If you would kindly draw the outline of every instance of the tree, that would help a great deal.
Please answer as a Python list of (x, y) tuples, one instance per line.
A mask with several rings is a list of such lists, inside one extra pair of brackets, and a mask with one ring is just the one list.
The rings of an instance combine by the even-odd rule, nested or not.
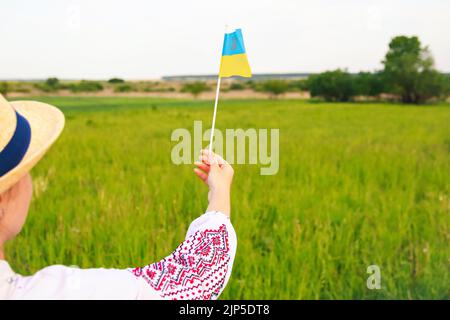
[(370, 73), (372, 72), (360, 72), (354, 77), (355, 94), (359, 96), (378, 97), (384, 92), (384, 83), (382, 74), (379, 72)]
[(443, 97), (446, 99), (449, 95), (450, 97), (450, 74), (446, 74), (444, 75), (443, 76), (444, 88)]
[(55, 77), (51, 77), (53, 78), (48, 78), (46, 81), (46, 85), (50, 87), (57, 88), (58, 88), (59, 84), (59, 79)]
[(7, 96), (7, 95), (9, 91), (9, 86), (8, 82), (0, 82), (0, 94), (5, 95), (3, 96)]
[(339, 69), (325, 72), (319, 74), (313, 75), (308, 78), (307, 87), (309, 90), (312, 97), (323, 97), (327, 101), (335, 101), (344, 102), (352, 100), (356, 94), (356, 90), (354, 77), (347, 72)]
[(58, 78), (52, 77), (45, 80), (47, 81), (44, 82), (39, 82), (33, 85), (36, 87), (36, 88), (42, 91), (47, 92), (53, 92), (59, 90), (61, 87), (60, 83)]
[(112, 78), (108, 80), (108, 83), (115, 84), (120, 83), (124, 83), (125, 81), (123, 79), (119, 78)]
[(204, 82), (200, 81), (195, 81), (197, 82), (189, 82), (185, 84), (184, 85), (181, 90), (183, 92), (187, 92), (191, 93), (194, 97), (195, 98), (197, 98), (199, 94), (205, 91), (209, 91), (210, 89), (208, 85)]
[(266, 81), (262, 84), (261, 89), (262, 91), (270, 93), (271, 96), (275, 98), (280, 95), (283, 94), (288, 91), (289, 87), (286, 81), (278, 80), (270, 80)]
[(448, 93), (446, 89), (445, 76), (435, 70), (424, 70), (420, 75), (418, 80), (416, 89), (417, 93), (416, 92), (417, 103), (421, 103), (425, 102), (434, 98), (444, 100), (448, 97)]
[(434, 97), (439, 97), (444, 94), (445, 88), (444, 77), (434, 69), (434, 61), (429, 51), (428, 47), (422, 47), (418, 37), (397, 36), (391, 40), (388, 51), (383, 61), (384, 67), (383, 73), (387, 82), (389, 93), (399, 94), (403, 103), (422, 103)]

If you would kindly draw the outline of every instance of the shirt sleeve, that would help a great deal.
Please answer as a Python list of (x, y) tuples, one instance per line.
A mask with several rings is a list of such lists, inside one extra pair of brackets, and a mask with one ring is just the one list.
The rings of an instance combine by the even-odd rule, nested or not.
[(230, 276), (235, 255), (237, 243), (235, 231), (228, 217), (219, 212), (207, 212), (192, 222), (188, 230), (184, 241), (167, 257), (158, 262), (143, 267), (124, 269), (83, 269), (58, 265), (47, 267), (30, 276), (24, 276), (16, 275), (11, 282), (10, 299), (174, 299), (216, 299), (224, 289)]
[(152, 291), (157, 293), (164, 299), (171, 299), (210, 300), (217, 299), (225, 287), (230, 277), (237, 246), (237, 238), (233, 227), (228, 217), (219, 212), (207, 212), (192, 222), (187, 232), (185, 240), (170, 255), (158, 262), (131, 270), (135, 276), (145, 282)]
[(55, 265), (44, 268), (31, 276), (23, 276), (17, 275), (11, 284), (9, 299), (42, 300), (129, 300), (138, 299), (140, 295), (142, 299), (160, 299), (158, 295), (149, 291), (145, 291), (146, 296), (140, 294), (141, 290), (140, 285), (136, 280), (134, 276), (130, 276), (130, 272), (122, 269), (106, 269), (102, 268), (84, 269), (59, 265)]

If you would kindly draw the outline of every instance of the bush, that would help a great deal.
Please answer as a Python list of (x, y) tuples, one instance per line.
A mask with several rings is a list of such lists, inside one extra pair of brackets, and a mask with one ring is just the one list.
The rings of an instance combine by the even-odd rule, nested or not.
[(108, 83), (115, 84), (122, 83), (126, 82), (122, 79), (118, 78), (112, 78), (108, 80)]
[(443, 75), (443, 85), (444, 87), (443, 98), (446, 99), (450, 96), (450, 74), (447, 74)]
[(339, 69), (333, 71), (329, 71), (322, 73), (310, 76), (307, 82), (307, 86), (312, 97), (321, 97), (328, 101), (335, 101), (344, 102), (352, 100), (356, 94), (355, 82), (354, 77), (347, 72)]
[(278, 80), (270, 80), (263, 82), (261, 88), (262, 91), (270, 93), (272, 97), (276, 97), (281, 94), (283, 94), (288, 91), (289, 87), (287, 82), (286, 81)]
[(9, 91), (9, 86), (8, 82), (0, 82), (0, 94), (5, 95), (3, 96), (7, 96), (7, 95)]
[(378, 72), (373, 73), (367, 72), (361, 72), (354, 76), (354, 83), (355, 95), (361, 96), (376, 97), (380, 97), (381, 93), (385, 92), (385, 88), (384, 81), (382, 73)]
[(151, 87), (146, 87), (142, 90), (145, 92), (160, 92), (158, 93), (167, 92), (174, 92), (177, 90), (173, 87), (155, 87), (157, 88)]
[(74, 83), (68, 86), (69, 90), (73, 92), (95, 92), (103, 90), (103, 87), (101, 83), (96, 81), (91, 81), (83, 80), (78, 83)]
[(246, 83), (247, 87), (255, 91), (263, 91), (262, 84), (262, 83), (263, 82), (259, 81), (248, 80)]
[(133, 87), (129, 84), (119, 84), (121, 85), (117, 85), (114, 89), (114, 92), (128, 92), (135, 91)]
[(21, 93), (30, 93), (30, 89), (21, 87), (19, 88), (14, 89), (14, 92)]
[(245, 85), (241, 83), (237, 82), (233, 82), (233, 84), (232, 82), (229, 88), (229, 90), (243, 90), (245, 89)]
[(446, 87), (446, 81), (445, 76), (441, 74), (435, 70), (423, 70), (420, 74), (417, 80), (415, 91), (415, 103), (423, 103), (428, 101), (432, 99), (441, 99), (445, 100), (448, 96), (448, 90)]
[(48, 78), (45, 82), (41, 83), (38, 83), (34, 84), (34, 87), (41, 91), (48, 92), (53, 92), (57, 91), (62, 88), (61, 87), (60, 83), (58, 78), (52, 77), (53, 78)]
[(300, 80), (295, 80), (288, 82), (289, 90), (296, 91), (306, 91), (308, 90), (307, 85), (307, 79), (298, 79)]
[(24, 93), (28, 93), (30, 92), (30, 88), (28, 84), (21, 82), (17, 82), (13, 83), (9, 83), (9, 91), (11, 92)]
[(145, 92), (158, 92), (160, 91), (156, 88), (150, 87), (146, 87), (142, 88), (142, 91)]
[(198, 81), (196, 82), (191, 82), (184, 84), (181, 90), (181, 92), (188, 92), (192, 94), (195, 98), (198, 97), (199, 94), (205, 91), (209, 91), (210, 89), (208, 85), (204, 82)]
[(51, 77), (53, 78), (48, 78), (45, 83), (50, 87), (58, 88), (60, 83), (59, 84), (59, 79), (55, 77)]

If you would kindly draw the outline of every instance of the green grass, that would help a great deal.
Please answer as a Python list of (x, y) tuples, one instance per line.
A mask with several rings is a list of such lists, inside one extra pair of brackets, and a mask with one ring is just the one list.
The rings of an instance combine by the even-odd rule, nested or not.
[[(330, 104), (291, 100), (220, 101), (217, 123), (219, 128), (280, 128), (280, 170), (276, 176), (260, 176), (258, 166), (236, 166), (232, 198), (232, 218), (238, 237), (238, 250), (232, 276), (222, 298), (238, 299), (399, 299), (448, 298), (448, 260), (450, 192), (450, 109), (449, 105), (409, 106), (382, 104)], [(176, 166), (171, 163), (170, 152), (175, 143), (170, 141), (171, 130), (182, 127), (192, 130), (193, 120), (203, 120), (205, 125), (210, 123), (213, 105), (211, 101), (189, 101), (137, 98), (38, 98), (61, 108), (67, 117), (66, 127), (60, 139), (32, 172), (34, 179), (34, 198), (27, 224), (20, 236), (7, 246), (8, 259), (18, 272), (28, 274), (51, 264), (77, 265), (83, 267), (129, 267), (149, 264), (165, 256), (182, 241), (189, 223), (206, 209), (207, 189), (194, 176), (191, 165)], [(375, 263), (381, 268), (382, 290), (366, 289), (366, 267)]]

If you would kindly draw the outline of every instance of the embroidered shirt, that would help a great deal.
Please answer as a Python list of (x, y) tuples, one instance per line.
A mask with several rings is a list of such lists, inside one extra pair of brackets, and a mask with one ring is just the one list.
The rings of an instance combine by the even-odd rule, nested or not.
[(236, 250), (237, 242), (235, 231), (228, 217), (219, 212), (207, 212), (192, 222), (188, 230), (184, 241), (168, 256), (160, 261), (142, 267), (123, 269), (82, 269), (58, 265), (47, 267), (30, 276), (22, 276), (13, 272), (6, 261), (0, 261), (0, 299), (175, 299), (216, 299), (224, 289), (230, 277)]

